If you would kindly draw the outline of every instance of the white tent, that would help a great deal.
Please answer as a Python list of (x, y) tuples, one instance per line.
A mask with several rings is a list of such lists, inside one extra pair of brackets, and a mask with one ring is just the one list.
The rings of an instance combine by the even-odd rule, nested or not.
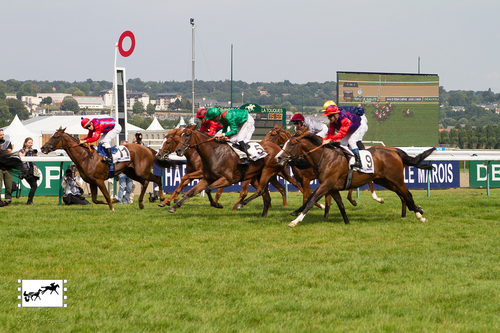
[(175, 128), (179, 128), (185, 126), (186, 126), (186, 124), (182, 116), (180, 118), (180, 122), (178, 124)]
[(24, 141), (27, 137), (31, 137), (33, 140), (33, 148), (38, 149), (41, 145), (41, 136), (38, 135), (32, 132), (22, 124), (17, 115), (16, 116), (8, 127), (4, 128), (5, 139), (11, 141), (13, 146), (13, 151), (17, 151), (23, 147)]
[(153, 120), (153, 121), (150, 125), (146, 130), (147, 131), (163, 131), (164, 129), (159, 122), (155, 116)]

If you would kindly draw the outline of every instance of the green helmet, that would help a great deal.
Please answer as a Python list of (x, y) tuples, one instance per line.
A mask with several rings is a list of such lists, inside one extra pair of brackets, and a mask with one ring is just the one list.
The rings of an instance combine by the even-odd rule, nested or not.
[(221, 114), (221, 110), (215, 107), (211, 107), (213, 108), (209, 108), (206, 114), (205, 118), (210, 119), (212, 119)]

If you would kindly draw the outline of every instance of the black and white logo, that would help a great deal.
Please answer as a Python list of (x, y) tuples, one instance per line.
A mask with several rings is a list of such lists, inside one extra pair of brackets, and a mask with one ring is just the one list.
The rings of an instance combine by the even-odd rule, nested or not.
[(64, 295), (67, 290), (65, 286), (68, 280), (17, 280), (22, 285), (17, 289), (22, 293), (17, 298), (23, 301), (17, 305), (20, 307), (68, 307), (64, 302), (68, 297)]

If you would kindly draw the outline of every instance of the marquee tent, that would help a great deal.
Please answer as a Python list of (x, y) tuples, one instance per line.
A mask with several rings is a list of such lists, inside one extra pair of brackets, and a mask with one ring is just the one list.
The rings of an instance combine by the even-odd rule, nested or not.
[(5, 139), (11, 141), (13, 146), (13, 151), (17, 151), (23, 147), (24, 141), (27, 137), (31, 137), (33, 140), (33, 147), (36, 148), (41, 146), (41, 135), (38, 135), (32, 132), (26, 127), (23, 124), (19, 119), (17, 115), (16, 116), (8, 127), (4, 128)]

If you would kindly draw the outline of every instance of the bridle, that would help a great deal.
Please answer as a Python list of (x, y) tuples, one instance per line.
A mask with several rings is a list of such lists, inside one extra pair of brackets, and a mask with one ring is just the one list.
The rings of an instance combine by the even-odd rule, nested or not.
[(299, 153), (295, 151), (299, 149), (303, 149), (300, 143), (300, 140), (304, 138), (301, 136), (302, 137), (292, 138), (286, 142), (289, 143), (293, 139), (294, 139), (298, 142), (294, 144), (293, 150), (289, 153), (288, 153), (284, 150), (282, 150), (283, 154), (286, 154), (285, 158), (286, 157), (291, 161), (302, 159), (305, 159), (306, 156), (321, 148), (323, 148), (320, 158), (317, 164), (318, 166), (322, 160), (325, 150), (325, 145), (323, 144), (312, 149), (299, 155)]
[(47, 142), (45, 145), (46, 147), (47, 145), (51, 152), (52, 151), (56, 149), (68, 149), (76, 147), (82, 145), (82, 146), (88, 148), (90, 152), (91, 151), (91, 147), (87, 143), (83, 144), (79, 142), (75, 144), (66, 146), (61, 146), (63, 147), (56, 148), (57, 144), (59, 143), (63, 136), (62, 134), (57, 133), (58, 134), (57, 136), (53, 135), (52, 138), (56, 141), (54, 145), (53, 141), (52, 143)]
[[(203, 141), (199, 142), (194, 144), (195, 145), (190, 145), (184, 142), (188, 140), (180, 141), (179, 140), (179, 144), (186, 148), (184, 149), (186, 150), (197, 147), (198, 146), (204, 143), (206, 143), (216, 139), (216, 137), (215, 136)], [(185, 128), (187, 129), (184, 129), (183, 133), (181, 135), (187, 134), (186, 133), (184, 133), (184, 131), (191, 132), (191, 133), (195, 131), (189, 128)], [(189, 135), (191, 135), (190, 133)]]

